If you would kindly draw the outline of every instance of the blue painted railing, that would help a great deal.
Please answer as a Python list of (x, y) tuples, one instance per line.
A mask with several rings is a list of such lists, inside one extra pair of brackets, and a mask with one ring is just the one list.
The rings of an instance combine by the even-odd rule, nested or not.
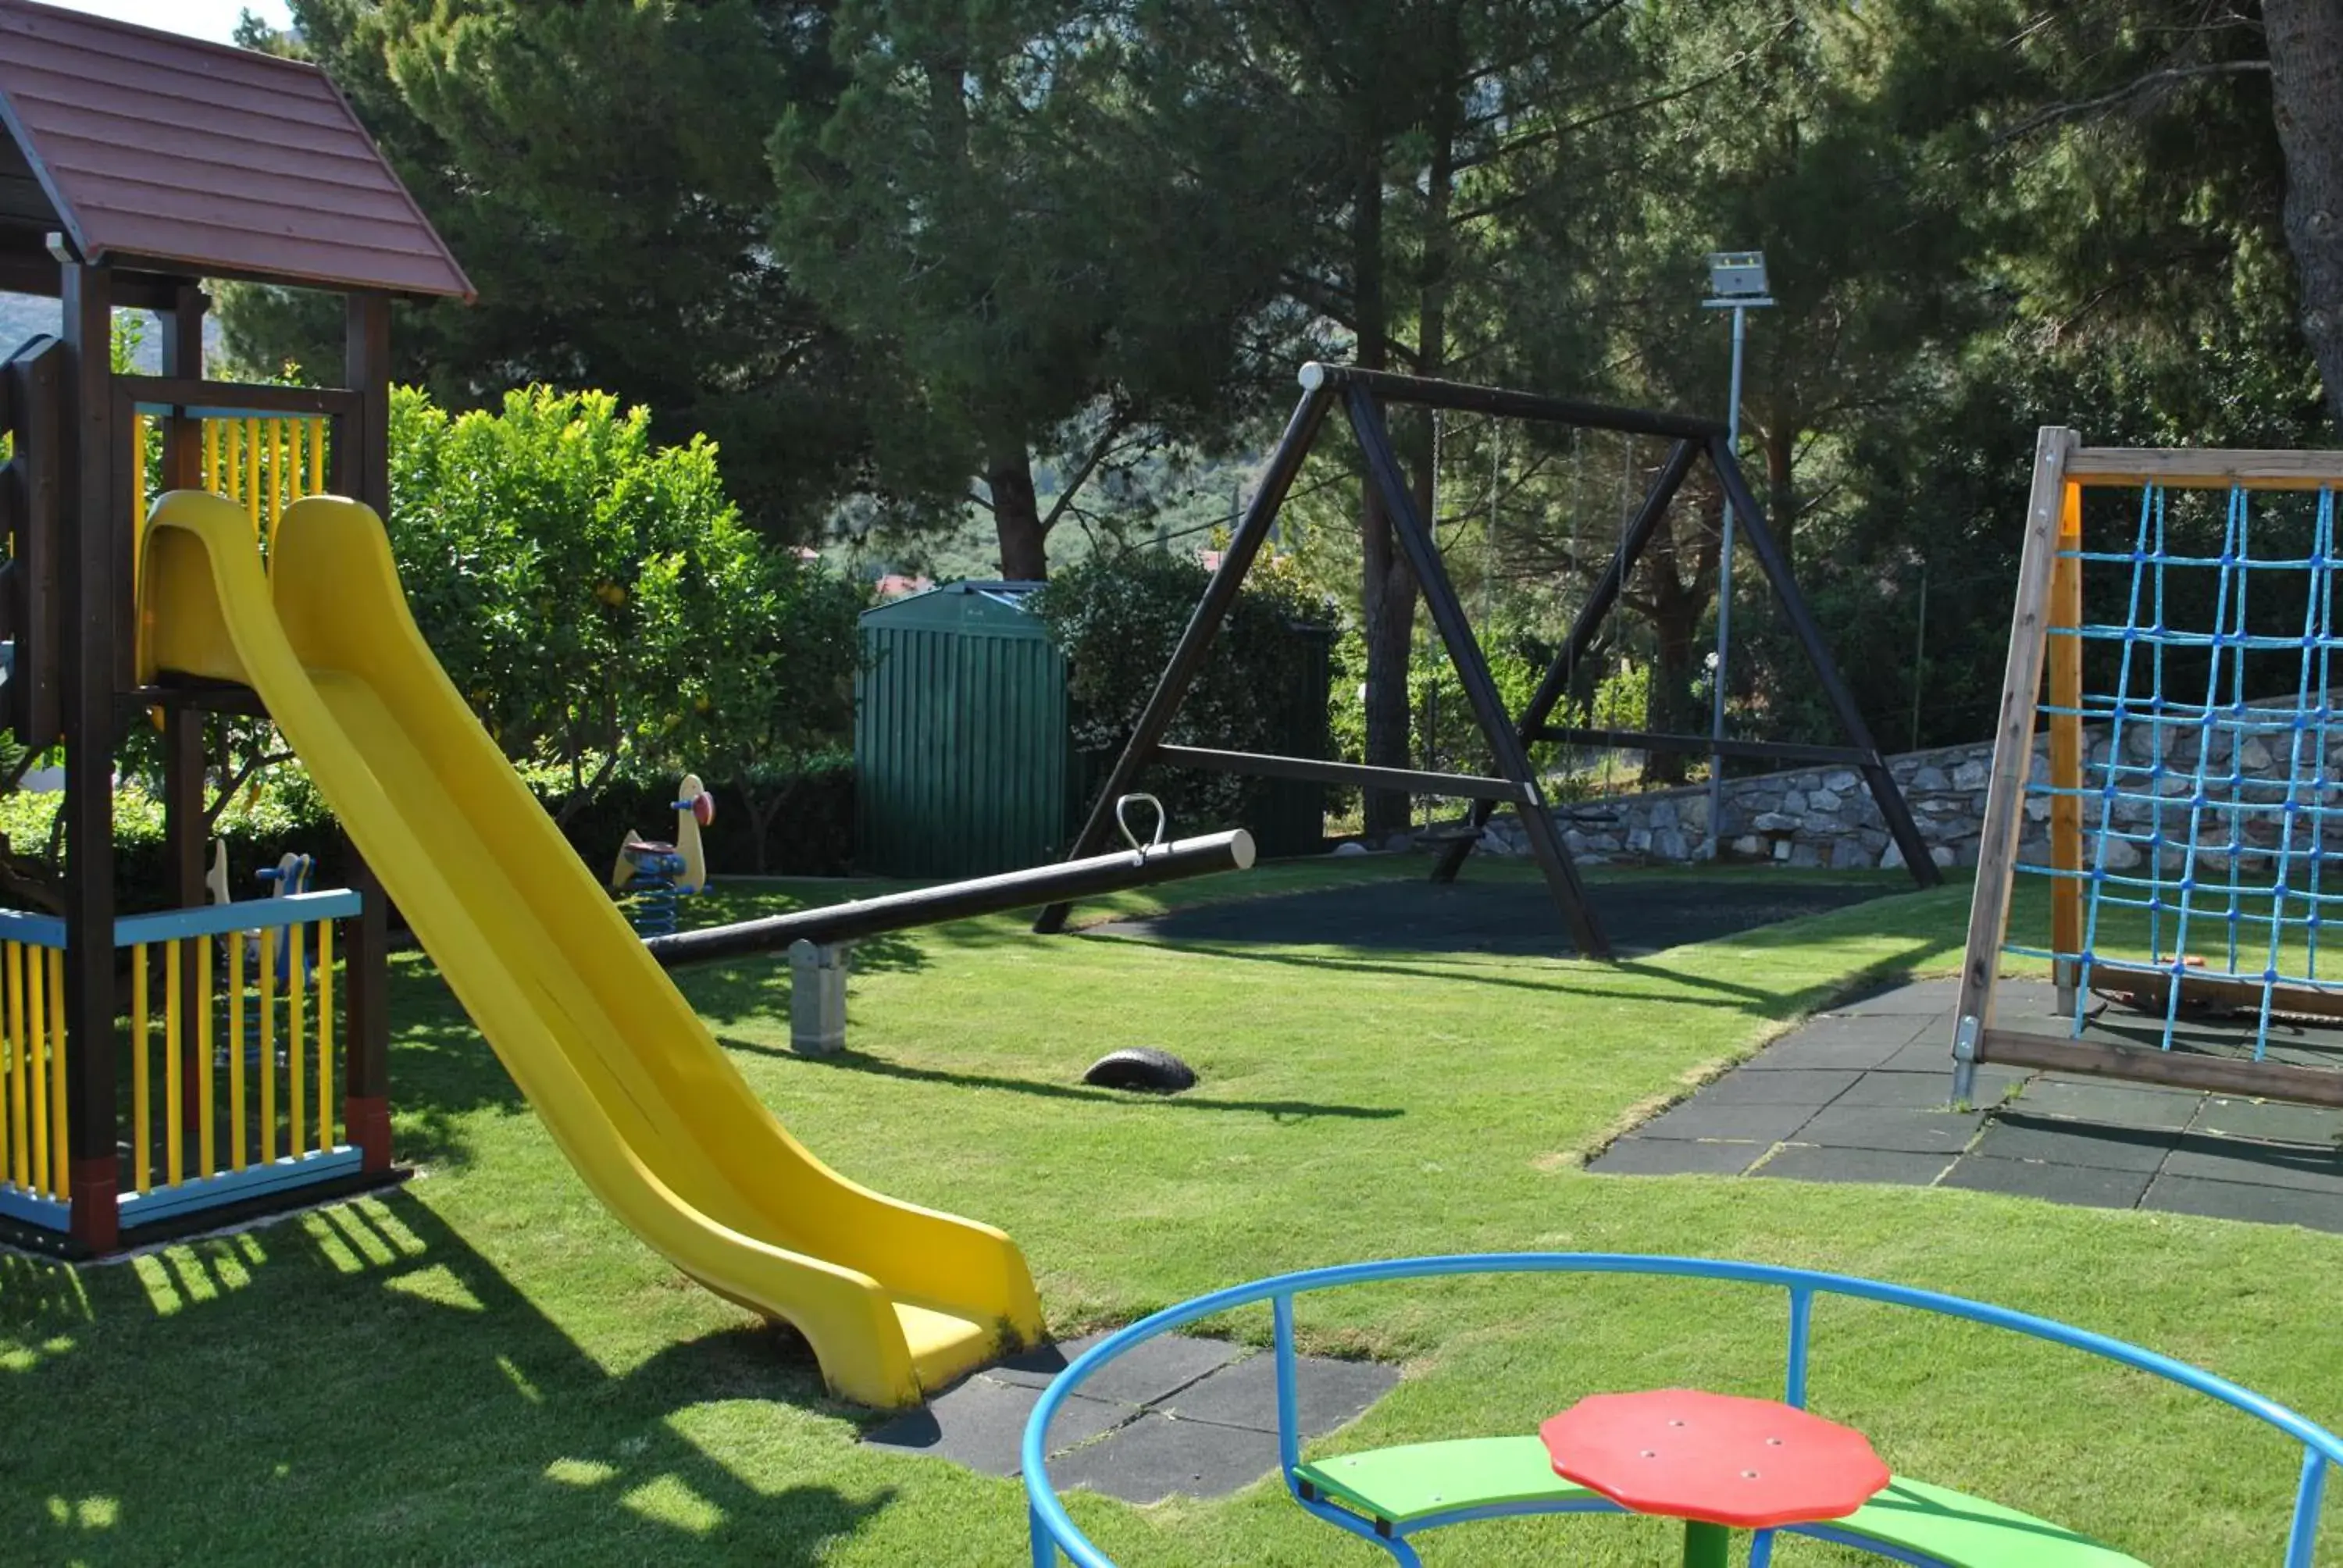
[[(1047, 1476), (1048, 1429), (1063, 1402), (1097, 1372), (1141, 1342), (1192, 1322), (1267, 1300), (1272, 1304), (1280, 1464), (1290, 1493), (1315, 1515), (1387, 1547), (1368, 1521), (1302, 1494), (1294, 1472), (1300, 1463), (1292, 1302), (1301, 1294), (1356, 1284), (1443, 1276), (1498, 1273), (1591, 1273), (1681, 1277), (1782, 1288), (1790, 1302), (1785, 1401), (1805, 1404), (1815, 1296), (1839, 1295), (1964, 1320), (2075, 1349), (2157, 1376), (2236, 1409), (2296, 1439), (2304, 1448), (2284, 1568), (2311, 1568), (2327, 1473), (2343, 1462), (2343, 1440), (2293, 1411), (2234, 1382), (2167, 1356), (2055, 1321), (1947, 1294), (1825, 1272), (1721, 1260), (1605, 1253), (1483, 1253), (1379, 1261), (1289, 1273), (1224, 1289), (1165, 1309), (1106, 1337), (1077, 1359), (1047, 1387), (1025, 1427), (1021, 1452), (1034, 1568), (1056, 1568), (1061, 1552), (1081, 1568), (1117, 1567), (1071, 1521)], [(1419, 1522), (1417, 1530), (1504, 1513), (1545, 1511), (1527, 1505), (1458, 1513)]]
[[(362, 894), (352, 890), (324, 890), (119, 917), (116, 920), (114, 944), (116, 948), (222, 935), (356, 916), (363, 910)], [(61, 950), (66, 948), (65, 923), (60, 917), (0, 909), (0, 939)]]

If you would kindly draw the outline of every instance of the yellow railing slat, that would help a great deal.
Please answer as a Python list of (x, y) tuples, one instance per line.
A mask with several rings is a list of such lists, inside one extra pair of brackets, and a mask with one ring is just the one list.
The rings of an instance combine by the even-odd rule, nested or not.
[(53, 1128), (51, 1142), (54, 1165), (51, 1195), (62, 1201), (69, 1197), (71, 1155), (65, 1009), (65, 954), (59, 948), (47, 950), (48, 990), (57, 1000), (51, 1012), (50, 1067)]
[(148, 1010), (148, 947), (143, 942), (132, 945), (132, 994), (130, 1039), (132, 1063), (134, 1186), (136, 1191), (143, 1195), (151, 1190), (151, 1038)]
[(183, 1048), (183, 1014), (184, 1009), (182, 942), (174, 939), (165, 944), (165, 1100), (164, 1108), (166, 1183), (176, 1186), (185, 1180), (183, 1140), (186, 1112)]
[(244, 962), (245, 950), (243, 933), (228, 934), (229, 977), (227, 990), (231, 1169), (239, 1171), (246, 1168), (248, 1128), (246, 1107)]
[(46, 1037), (46, 1011), (45, 1002), (46, 970), (36, 955), (32, 959), (28, 971), (33, 980), (29, 1010), (28, 1050), (33, 1087), (37, 1104), (32, 1118), (33, 1145), (31, 1190), (37, 1191), (47, 1189), (50, 1169), (50, 1118), (38, 1108), (37, 1100), (45, 1097), (43, 1063)]
[(27, 1111), (25, 1060), (25, 999), (23, 990), (24, 945), (14, 942), (0, 943), (0, 978), (5, 978), (5, 1045), (8, 1059), (0, 1067), (8, 1082), (7, 1133), (8, 1141), (5, 1163), (0, 1163), (0, 1172), (20, 1189), (27, 1185)]
[(260, 1161), (265, 1164), (276, 1160), (275, 989), (275, 932), (272, 927), (260, 931), (258, 953), (259, 968), (259, 1055), (261, 1077), (260, 1098)]
[(164, 942), (162, 956), (162, 1136), (164, 1180), (175, 1187), (188, 1178), (185, 1140), (187, 1133), (187, 1032), (182, 1018), (187, 1008), (186, 985), (186, 959), (180, 959), (180, 942)]
[(195, 943), (196, 967), (196, 1060), (197, 1084), (196, 1100), (198, 1142), (198, 1175), (207, 1179), (217, 1173), (216, 1145), (217, 1116), (212, 1020), (214, 1001), (213, 948), (209, 939), (197, 939)]
[(333, 926), (329, 920), (317, 922), (317, 1037), (318, 1101), (317, 1112), (318, 1145), (321, 1151), (333, 1148), (332, 1046), (334, 1038), (332, 964)]
[(287, 961), (289, 1152), (297, 1158), (306, 1152), (307, 1134), (304, 1029), (303, 925), (293, 924), (285, 928), (288, 944)]
[(15, 950), (9, 969), (16, 995), (10, 1039), (14, 1056), (12, 1070), (15, 1091), (12, 1111), (15, 1146), (13, 1167), (15, 1184), (29, 1191), (35, 1181), (31, 1137), (41, 1118), (37, 1105), (38, 1083), (29, 1059), (37, 1049), (37, 1038), (30, 1026), (31, 948), (23, 944), (12, 944)]
[(246, 511), (254, 525), (256, 535), (265, 538), (266, 530), (261, 510), (260, 422), (256, 419), (246, 419), (244, 423), (244, 438), (246, 448), (245, 503)]

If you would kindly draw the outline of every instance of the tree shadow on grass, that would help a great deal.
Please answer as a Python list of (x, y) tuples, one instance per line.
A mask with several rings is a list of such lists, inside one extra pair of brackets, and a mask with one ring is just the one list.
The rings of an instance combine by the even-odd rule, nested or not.
[(891, 1488), (853, 1497), (826, 1483), (769, 1485), (739, 1474), (686, 1438), (671, 1419), (693, 1406), (752, 1399), (835, 1415), (809, 1353), (788, 1332), (751, 1324), (677, 1344), (614, 1376), (412, 1195), (391, 1192), (108, 1266), (84, 1269), (15, 1256), (0, 1258), (0, 1334), (19, 1347), (0, 1358), (0, 1418), (12, 1432), (9, 1487), (0, 1490), (0, 1532), (14, 1560), (457, 1562), (812, 1563), (891, 1503)]
[(719, 1038), (727, 1050), (804, 1061), (820, 1066), (918, 1082), (940, 1083), (960, 1088), (998, 1090), (1051, 1099), (1265, 1115), (1278, 1121), (1328, 1117), (1367, 1120), (1396, 1119), (1407, 1114), (1403, 1108), (1361, 1106), (1296, 1101), (1225, 1100), (1187, 1093), (1169, 1095), (1119, 1091), (1037, 1080), (911, 1067), (850, 1050), (828, 1056), (801, 1056), (789, 1050), (736, 1038)]
[[(1747, 1011), (1765, 1011), (1781, 1005), (1783, 994), (1634, 960), (1615, 960), (1603, 965), (1581, 965), (1532, 976), (1520, 972), (1520, 960), (1508, 960), (1504, 973), (1474, 969), (1471, 961), (1478, 954), (1412, 954), (1418, 961), (1347, 956), (1340, 952), (1279, 950), (1182, 941), (1175, 949), (1190, 955), (1342, 973), (1366, 974), (1474, 985), (1543, 993), (1556, 998), (1615, 994), (1614, 977), (1626, 974), (1715, 993), (1724, 1000), (1665, 999), (1686, 1005), (1736, 1007)], [(1098, 933), (1084, 940), (1165, 947), (1173, 946), (1153, 939)]]
[[(390, 968), (389, 1010), (394, 1024), (389, 1061), (395, 1148), (401, 1161), (458, 1170), (470, 1165), (473, 1156), (465, 1120), (484, 1109), (521, 1114), (527, 1101), (426, 955), (416, 951), (398, 955)], [(675, 978), (693, 1010), (718, 1025), (788, 1016), (790, 985), (786, 953), (676, 972)], [(853, 960), (860, 970), (916, 970), (928, 961), (918, 943), (890, 935), (857, 944)]]
[[(1503, 973), (1475, 968), (1473, 954), (1415, 954), (1413, 962), (1352, 956), (1337, 952), (1288, 950), (1181, 941), (1175, 950), (1199, 956), (1337, 972), (1409, 978), (1536, 992), (1562, 1000), (1576, 997), (1617, 997), (1615, 976), (1624, 975), (1708, 994), (1701, 997), (1653, 995), (1647, 999), (1670, 1005), (1727, 1009), (1765, 1018), (1788, 1018), (1844, 988), (1807, 988), (1795, 991), (1773, 990), (1696, 973), (1651, 960), (1616, 960), (1602, 964), (1579, 964), (1528, 976), (1520, 971), (1518, 960), (1492, 959), (1507, 966)], [(1900, 956), (1865, 968), (1862, 984), (1875, 990), (1881, 974), (1910, 974), (1914, 965), (1937, 950), (1934, 943), (1922, 943)], [(1169, 948), (1175, 945), (1147, 938), (1087, 933), (1085, 940)]]

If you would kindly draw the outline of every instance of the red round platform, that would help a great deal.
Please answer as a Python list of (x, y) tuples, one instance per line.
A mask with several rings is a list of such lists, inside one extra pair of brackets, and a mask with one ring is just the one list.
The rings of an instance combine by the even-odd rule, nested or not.
[(1590, 1397), (1544, 1422), (1539, 1431), (1557, 1473), (1638, 1513), (1755, 1529), (1838, 1518), (1853, 1513), (1890, 1483), (1890, 1472), (1861, 1433), (1776, 1402), (1674, 1389)]

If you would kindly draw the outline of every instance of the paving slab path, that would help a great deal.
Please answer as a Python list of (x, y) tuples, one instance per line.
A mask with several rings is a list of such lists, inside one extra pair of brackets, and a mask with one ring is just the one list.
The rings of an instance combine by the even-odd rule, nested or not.
[[(1588, 1167), (1598, 1174), (1698, 1174), (1965, 1188), (2096, 1207), (2147, 1209), (2343, 1231), (2343, 1112), (2187, 1091), (1984, 1066), (1975, 1106), (1949, 1105), (1955, 982), (1946, 980), (1908, 984), (1830, 1010), (1612, 1143)], [(2000, 1017), (2028, 1020), (2035, 1032), (2059, 1032), (2048, 984), (2013, 980), (1996, 993)]]

